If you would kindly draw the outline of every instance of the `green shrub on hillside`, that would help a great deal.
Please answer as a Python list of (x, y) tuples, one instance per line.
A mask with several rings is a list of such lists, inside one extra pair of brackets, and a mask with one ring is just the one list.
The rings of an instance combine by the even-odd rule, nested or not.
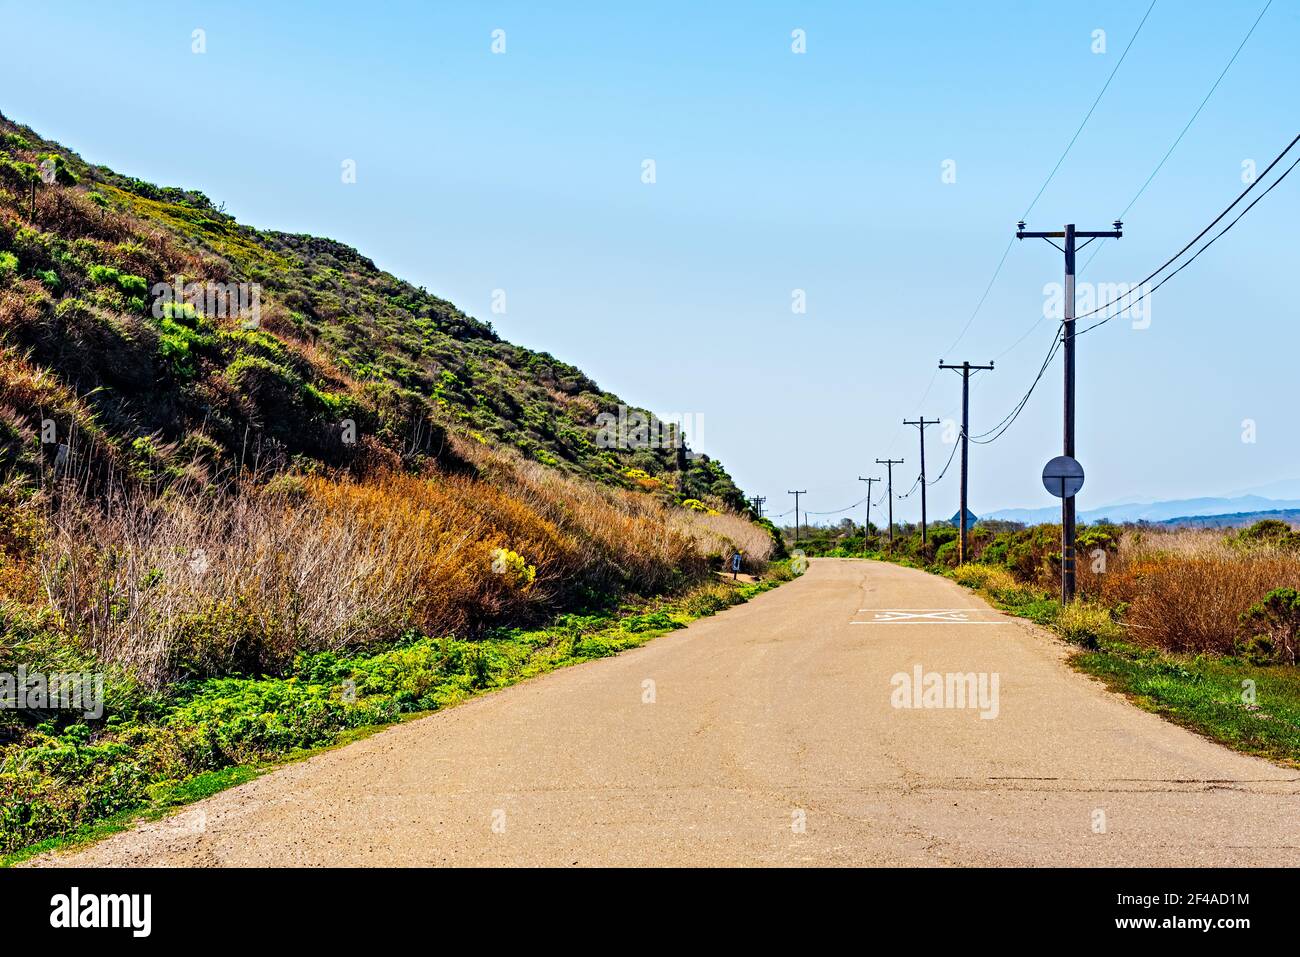
[(38, 162), (43, 176), (52, 176), (55, 183), (62, 186), (75, 186), (78, 182), (78, 178), (69, 167), (66, 160), (62, 155), (54, 153), (46, 153), (38, 157)]
[(40, 182), (40, 174), (36, 165), (28, 162), (11, 160), (7, 157), (0, 156), (0, 182), (5, 184), (21, 193), (26, 193), (36, 184)]
[(189, 325), (166, 318), (160, 321), (160, 333), (158, 349), (159, 355), (178, 379), (192, 378), (197, 372), (198, 354), (203, 350), (211, 347), (214, 342), (213, 336)]
[(96, 264), (88, 267), (87, 276), (93, 283), (114, 286), (128, 296), (142, 297), (148, 292), (149, 286), (147, 280), (143, 277), (123, 272), (115, 267), (101, 264)]

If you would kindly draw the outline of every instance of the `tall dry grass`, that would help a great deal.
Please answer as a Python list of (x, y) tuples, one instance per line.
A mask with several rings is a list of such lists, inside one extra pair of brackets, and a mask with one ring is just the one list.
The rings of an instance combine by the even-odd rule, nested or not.
[(706, 513), (688, 510), (653, 495), (636, 493), (571, 478), (507, 450), (492, 450), (481, 445), (454, 440), (456, 456), (475, 465), (481, 473), (557, 522), (575, 521), (640, 583), (654, 592), (665, 587), (663, 554), (678, 555), (684, 540), (696, 559), (730, 558), (733, 549), (739, 549), (751, 567), (761, 571), (771, 558), (774, 546), (768, 533), (745, 517), (731, 512)]
[(738, 514), (726, 512), (712, 514), (681, 510), (669, 512), (669, 526), (692, 540), (700, 553), (710, 557), (716, 557), (726, 562), (735, 550), (741, 552), (747, 569), (761, 571), (772, 556), (774, 546), (771, 537), (764, 529)]
[(528, 624), (563, 610), (630, 593), (653, 595), (705, 576), (711, 555), (737, 544), (760, 562), (767, 554), (740, 516), (697, 515), (647, 496), (569, 479), (552, 470), (485, 451), (477, 454), (480, 476), (385, 472), (362, 481), (319, 477), (282, 477), (264, 486), (121, 491), (91, 500), (69, 486), (49, 513), (37, 561), (43, 601), (56, 612), (66, 628), (103, 660), (124, 665), (152, 686), (180, 677), (281, 671), (297, 652), (358, 647), (407, 633), (473, 635), (495, 624)]
[(1235, 651), (1242, 636), (1241, 613), (1278, 587), (1300, 588), (1300, 554), (1263, 543), (1247, 548), (1234, 545), (1226, 532), (1213, 530), (1140, 530), (1125, 531), (1115, 553), (1107, 556), (1104, 573), (1094, 572), (1090, 555), (1079, 556), (1080, 589), (1110, 606), (1122, 605), (1123, 618), (1133, 640), (1180, 652), (1226, 654)]

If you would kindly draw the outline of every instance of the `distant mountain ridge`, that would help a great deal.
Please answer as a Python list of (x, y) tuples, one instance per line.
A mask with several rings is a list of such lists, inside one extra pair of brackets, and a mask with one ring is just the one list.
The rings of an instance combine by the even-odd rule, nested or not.
[[(1215, 517), (1226, 517), (1293, 510), (1300, 511), (1300, 499), (1271, 499), (1254, 493), (1233, 497), (1211, 497), (1116, 504), (1082, 510), (1078, 514), (1079, 521), (1091, 523), (1106, 520), (1118, 523), (1143, 521), (1155, 523), (1167, 523), (1176, 521)], [(1060, 521), (1060, 506), (1047, 506), (1039, 508), (1018, 508), (998, 510), (981, 516), (983, 518), (1037, 524)]]
[(1300, 527), (1300, 509), (1283, 509), (1273, 511), (1237, 513), (1209, 516), (1186, 516), (1168, 520), (1159, 524), (1170, 527), (1221, 528), (1237, 528), (1251, 525), (1259, 521), (1269, 519), (1282, 521), (1294, 527)]

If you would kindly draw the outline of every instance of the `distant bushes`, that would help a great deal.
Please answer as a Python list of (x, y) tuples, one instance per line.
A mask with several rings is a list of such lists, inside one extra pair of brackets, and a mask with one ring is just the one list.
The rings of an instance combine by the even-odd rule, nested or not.
[(1276, 519), (1266, 519), (1254, 523), (1231, 536), (1227, 540), (1230, 545), (1244, 551), (1263, 549), (1275, 549), (1293, 552), (1300, 552), (1300, 533), (1295, 532), (1287, 523)]

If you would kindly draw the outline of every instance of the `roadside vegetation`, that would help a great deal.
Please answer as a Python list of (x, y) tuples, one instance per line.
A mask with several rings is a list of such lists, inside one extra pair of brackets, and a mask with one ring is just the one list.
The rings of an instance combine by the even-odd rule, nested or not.
[(408, 633), (378, 648), (300, 651), (278, 674), (190, 678), (153, 689), (142, 685), (125, 669), (110, 670), (105, 728), (95, 731), (87, 722), (50, 720), (23, 729), (0, 750), (0, 863), (9, 863), (67, 841), (102, 833), (101, 823), (175, 806), (243, 781), (262, 766), (345, 741), (377, 727), (453, 705), (472, 697), (555, 669), (619, 653), (759, 594), (792, 577), (787, 564), (776, 564), (762, 581), (706, 580), (678, 597), (631, 600), (605, 610), (560, 615), (540, 628), (495, 628), (473, 640)]
[[(550, 354), (518, 348), (452, 304), (395, 277), (343, 242), (243, 226), (201, 192), (147, 183), (96, 165), (0, 115), (0, 691), (0, 853), (238, 780), (253, 766), (569, 663), (616, 652), (767, 588), (782, 572), (783, 545), (771, 523), (758, 521), (724, 467)], [(20, 683), (63, 674), (102, 676), (105, 713), (94, 718), (44, 700), (25, 708), (15, 693)], [(763, 584), (719, 584), (717, 573), (737, 550)]]
[(799, 546), (806, 554), (891, 560), (945, 575), (983, 594), (994, 606), (1054, 629), (1078, 648), (1071, 663), (1143, 707), (1228, 746), (1289, 764), (1300, 766), (1300, 537), (1286, 522), (1266, 518), (1240, 530), (1163, 528), (1154, 526), (1095, 524), (1078, 530), (1078, 600), (1066, 608), (1059, 603), (1060, 525), (1021, 527), (984, 522), (971, 529), (969, 561), (958, 565), (956, 530), (947, 525), (930, 526), (924, 548), (917, 528), (897, 529), (893, 548), (874, 526), (867, 537), (853, 524), (802, 530)]
[[(45, 705), (0, 707), (0, 854), (64, 835), (199, 786), (194, 778), (273, 761), (300, 750), (329, 745), (345, 733), (448, 706), (470, 696), (566, 665), (615, 653), (749, 597), (788, 576), (788, 565), (767, 562), (773, 547), (767, 530), (732, 512), (683, 509), (649, 496), (581, 481), (515, 455), (474, 447), (463, 451), (475, 474), (380, 472), (367, 476), (280, 473), (267, 480), (248, 475), (222, 486), (173, 484), (161, 490), (130, 483), (90, 496), (70, 477), (33, 489), (11, 481), (0, 492), (0, 679), (72, 674), (103, 676), (103, 715)], [(718, 574), (735, 549), (762, 581), (734, 583)]]

